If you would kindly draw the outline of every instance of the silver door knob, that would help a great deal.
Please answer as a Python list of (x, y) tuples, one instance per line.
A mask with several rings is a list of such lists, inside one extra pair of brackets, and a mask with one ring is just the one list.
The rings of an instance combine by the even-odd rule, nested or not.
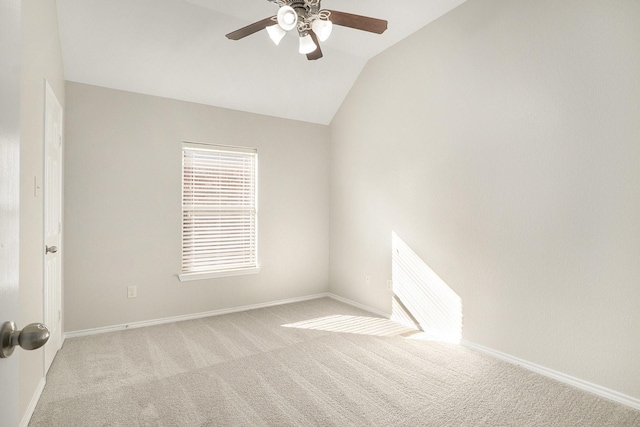
[(46, 254), (51, 253), (56, 253), (58, 249), (57, 246), (45, 246), (46, 250)]
[(16, 323), (8, 321), (2, 325), (0, 332), (1, 345), (0, 350), (0, 358), (5, 358), (10, 357), (17, 345), (26, 350), (33, 350), (42, 347), (48, 340), (50, 336), (50, 332), (44, 324), (36, 323), (30, 324), (21, 330), (17, 330)]

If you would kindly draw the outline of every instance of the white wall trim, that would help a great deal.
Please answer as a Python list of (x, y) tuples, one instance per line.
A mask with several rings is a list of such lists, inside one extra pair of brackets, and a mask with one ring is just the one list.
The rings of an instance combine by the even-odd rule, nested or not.
[(388, 319), (392, 316), (390, 314), (373, 308), (369, 307), (365, 305), (348, 299), (332, 293), (327, 293), (326, 297), (327, 296), (333, 299), (338, 301), (355, 307), (372, 313), (383, 317)]
[(19, 427), (27, 427), (32, 417), (38, 402), (44, 389), (46, 382), (46, 377), (43, 376), (40, 380), (35, 390), (31, 400), (20, 423)]
[(459, 343), (464, 347), (483, 353), (512, 364), (520, 366), (526, 369), (585, 391), (596, 395), (630, 407), (640, 411), (640, 399), (635, 398), (624, 394), (571, 376), (545, 367), (510, 355), (493, 349), (464, 340)]
[(74, 331), (64, 333), (64, 339), (80, 337), (118, 331), (145, 327), (196, 319), (233, 313), (257, 309), (292, 303), (302, 302), (327, 297), (331, 295), (325, 293), (318, 294), (275, 301), (216, 310), (204, 312), (163, 318), (117, 325)]

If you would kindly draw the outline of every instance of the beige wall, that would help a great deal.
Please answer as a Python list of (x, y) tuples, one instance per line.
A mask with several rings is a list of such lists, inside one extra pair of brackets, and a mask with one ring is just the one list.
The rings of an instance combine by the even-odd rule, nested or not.
[[(391, 277), (391, 235), (394, 231), (463, 299), (464, 339), (640, 399), (640, 341), (638, 337), (640, 289), (640, 114), (640, 2), (624, 0), (602, 2), (597, 0), (471, 0), (369, 62), (331, 125), (330, 280), (332, 292), (382, 310), (391, 311), (391, 296), (384, 281)], [(372, 286), (364, 285), (363, 274), (372, 274)]]
[[(20, 234), (20, 294), (21, 326), (31, 323), (43, 321), (43, 205), (42, 192), (38, 198), (34, 194), (34, 177), (42, 184), (44, 162), (44, 115), (45, 79), (49, 83), (63, 106), (65, 85), (55, 0), (22, 0), (23, 35), (23, 54), (21, 124), (21, 163)], [(32, 351), (18, 351), (20, 371), (20, 416), (23, 416), (43, 375), (43, 349)]]
[[(328, 127), (67, 82), (65, 176), (65, 328), (67, 332), (267, 302), (325, 292), (328, 285)], [(258, 148), (259, 168), (259, 262), (262, 268), (260, 274), (185, 282), (178, 281), (181, 263), (181, 144), (183, 140)], [(137, 298), (126, 299), (129, 285), (137, 285)]]

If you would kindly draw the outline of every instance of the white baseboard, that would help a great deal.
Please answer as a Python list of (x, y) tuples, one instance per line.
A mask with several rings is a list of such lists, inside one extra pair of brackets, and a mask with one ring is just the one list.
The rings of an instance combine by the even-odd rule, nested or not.
[(383, 312), (332, 293), (322, 293), (312, 295), (281, 300), (264, 303), (243, 306), (185, 315), (129, 323), (89, 329), (67, 332), (63, 334), (63, 341), (68, 338), (73, 338), (98, 334), (151, 326), (182, 321), (191, 320), (227, 314), (268, 307), (292, 303), (302, 302), (327, 297), (386, 318), (391, 316), (387, 313)]
[(69, 338), (73, 338), (98, 334), (158, 325), (182, 321), (191, 320), (245, 311), (263, 308), (292, 303), (301, 302), (322, 298), (331, 296), (327, 293), (306, 296), (256, 304), (216, 310), (192, 314), (162, 318), (150, 320), (89, 329), (67, 332), (64, 335), (64, 339)]
[(630, 407), (640, 411), (640, 399), (635, 398), (621, 393), (571, 376), (527, 361), (493, 349), (486, 347), (464, 340), (460, 343), (463, 347), (483, 353), (512, 364), (520, 366), (526, 369), (569, 385), (590, 393)]
[(22, 427), (27, 427), (32, 417), (38, 402), (44, 389), (46, 382), (46, 377), (42, 377), (38, 384), (30, 402), (22, 419), (19, 426)]
[[(203, 318), (263, 308), (292, 303), (302, 302), (327, 297), (354, 307), (367, 311), (385, 318), (390, 318), (390, 314), (367, 306), (332, 293), (328, 292), (318, 294), (275, 301), (198, 313), (130, 323), (69, 332), (63, 335), (63, 343), (66, 338), (73, 338), (123, 330)], [(640, 411), (640, 399), (635, 398), (624, 394), (571, 376), (527, 361), (462, 339), (460, 345), (469, 349), (477, 351), (548, 377), (596, 395), (622, 404)], [(39, 384), (37, 389), (21, 423), (20, 427), (27, 426), (45, 385), (45, 377)]]
[(326, 296), (338, 301), (355, 307), (378, 315), (388, 319), (392, 316), (390, 314), (367, 306), (348, 299), (332, 293), (327, 293)]

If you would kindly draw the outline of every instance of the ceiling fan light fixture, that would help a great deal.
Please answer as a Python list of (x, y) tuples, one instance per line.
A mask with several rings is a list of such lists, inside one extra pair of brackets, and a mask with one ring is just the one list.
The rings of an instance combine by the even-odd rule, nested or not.
[(327, 40), (331, 34), (333, 25), (331, 21), (318, 18), (314, 20), (312, 25), (312, 29), (317, 36), (320, 41), (323, 42)]
[(278, 45), (284, 37), (286, 32), (295, 29), (299, 37), (299, 52), (305, 55), (309, 61), (314, 61), (323, 57), (321, 44), (330, 38), (334, 24), (340, 26), (378, 34), (384, 33), (388, 27), (388, 21), (344, 12), (325, 9), (321, 8), (321, 0), (269, 0), (269, 2), (279, 5), (279, 9), (276, 16), (268, 17), (227, 34), (226, 37), (231, 40), (240, 40), (257, 32), (266, 29), (273, 42)]
[(274, 43), (275, 45), (279, 45), (280, 42), (286, 34), (286, 31), (283, 29), (277, 24), (276, 24), (266, 28), (267, 32), (268, 32), (269, 36)]
[(279, 10), (277, 16), (277, 20), (279, 25), (283, 30), (287, 31), (291, 30), (295, 28), (297, 24), (298, 18), (297, 12), (293, 8), (289, 6), (282, 6)]
[(309, 34), (300, 37), (299, 44), (299, 53), (302, 54), (308, 54), (316, 50), (317, 46)]

